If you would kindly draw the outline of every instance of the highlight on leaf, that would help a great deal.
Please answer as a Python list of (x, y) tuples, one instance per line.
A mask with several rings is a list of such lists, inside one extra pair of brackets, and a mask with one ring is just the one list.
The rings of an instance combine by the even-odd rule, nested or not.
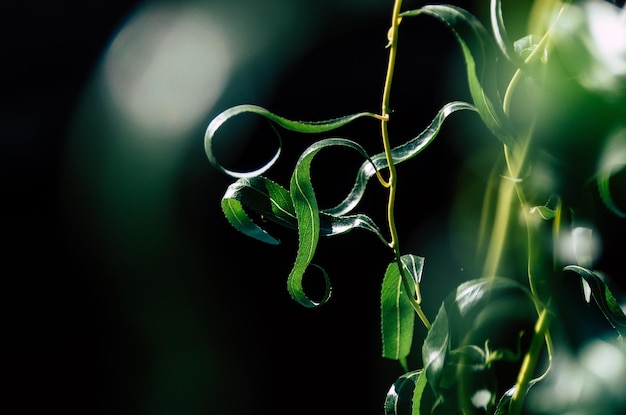
[(279, 147), (274, 154), (270, 161), (257, 169), (246, 172), (240, 172), (227, 169), (217, 160), (213, 147), (216, 132), (225, 122), (240, 114), (249, 113), (257, 114), (266, 118), (277, 125), (287, 130), (303, 133), (321, 133), (330, 131), (341, 127), (359, 118), (367, 117), (380, 119), (379, 115), (369, 112), (362, 112), (354, 114), (323, 121), (296, 121), (287, 119), (277, 115), (262, 107), (255, 105), (245, 104), (232, 107), (222, 112), (212, 119), (205, 132), (204, 141), (205, 152), (210, 162), (219, 170), (232, 177), (239, 178), (253, 177), (261, 175), (273, 166), (280, 156), (282, 144), (279, 143)]
[[(314, 307), (322, 304), (311, 301), (305, 294), (302, 287), (302, 278), (315, 253), (321, 232), (321, 226), (320, 213), (311, 181), (311, 165), (314, 158), (322, 149), (335, 146), (345, 147), (358, 151), (363, 157), (370, 159), (363, 147), (354, 141), (340, 138), (329, 138), (314, 143), (303, 152), (298, 160), (290, 181), (290, 193), (296, 215), (299, 239), (298, 250), (294, 264), (288, 278), (288, 289), (293, 298), (306, 307)], [(369, 223), (360, 221), (354, 223), (361, 225)], [(375, 226), (369, 230), (377, 230)]]
[[(476, 111), (475, 107), (468, 103), (460, 101), (454, 101), (444, 105), (438, 112), (429, 125), (417, 136), (391, 150), (392, 158), (394, 164), (399, 164), (414, 157), (427, 147), (438, 135), (445, 120), (452, 114), (458, 111), (465, 110)], [(357, 173), (354, 185), (349, 194), (336, 206), (323, 211), (332, 215), (343, 215), (353, 210), (360, 202), (365, 192), (366, 186), (370, 178), (374, 176), (377, 172), (389, 166), (384, 151), (371, 157), (371, 159), (363, 162)]]
[(576, 265), (565, 266), (563, 271), (570, 271), (574, 272), (580, 276), (583, 289), (589, 293), (585, 298), (588, 303), (592, 297), (605, 317), (618, 333), (621, 337), (626, 339), (626, 316), (602, 274), (598, 272)]
[(494, 71), (497, 66), (497, 60), (496, 49), (490, 36), (480, 21), (473, 15), (464, 9), (451, 5), (427, 5), (417, 9), (401, 13), (402, 17), (418, 16), (422, 14), (436, 18), (446, 25), (453, 33), (461, 48), (465, 59), (470, 92), (474, 104), (484, 123), (494, 135), (516, 155), (519, 151), (519, 146), (510, 121), (503, 111)]
[(381, 323), (383, 346), (383, 357), (395, 360), (401, 360), (408, 356), (411, 350), (415, 317), (410, 300), (414, 297), (422, 274), (424, 258), (409, 254), (401, 256), (401, 262), (405, 273), (412, 278), (412, 286), (405, 282), (396, 261), (389, 264), (384, 276), (381, 293)]
[(417, 415), (422, 414), (421, 405), (423, 394), (426, 390), (427, 382), (425, 374), (422, 369), (403, 374), (392, 384), (387, 393), (384, 405), (384, 415)]

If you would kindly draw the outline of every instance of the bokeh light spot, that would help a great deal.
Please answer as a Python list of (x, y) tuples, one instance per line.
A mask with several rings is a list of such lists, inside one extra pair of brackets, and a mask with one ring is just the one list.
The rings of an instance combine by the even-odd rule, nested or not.
[(227, 39), (218, 21), (205, 10), (197, 7), (152, 5), (140, 9), (120, 31), (111, 44), (104, 61), (104, 75), (106, 85), (117, 108), (134, 126), (152, 133), (169, 137), (180, 136), (196, 125), (212, 106), (223, 90), (232, 62)]

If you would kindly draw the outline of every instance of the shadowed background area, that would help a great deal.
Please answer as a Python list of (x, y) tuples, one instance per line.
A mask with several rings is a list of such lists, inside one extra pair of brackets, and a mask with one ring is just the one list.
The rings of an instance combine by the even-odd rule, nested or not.
[[(321, 241), (316, 260), (328, 270), (334, 289), (330, 303), (317, 310), (304, 309), (289, 298), (285, 282), (295, 255), (296, 234), (275, 229), (284, 243), (277, 247), (263, 245), (234, 231), (222, 215), (218, 202), (230, 180), (210, 165), (203, 151), (204, 128), (210, 119), (229, 106), (254, 103), (290, 119), (320, 120), (362, 111), (379, 111), (387, 54), (385, 47), (391, 2), (349, 0), (125, 1), (107, 2), (13, 3), (3, 11), (0, 41), (3, 52), (1, 113), (4, 231), (5, 318), (8, 329), (9, 395), (25, 414), (37, 409), (58, 409), (68, 414), (242, 414), (283, 412), (302, 414), (335, 413), (381, 414), (386, 391), (401, 371), (398, 365), (381, 357), (379, 302), (380, 284), (391, 255), (375, 237), (358, 232)], [(461, 247), (474, 230), (466, 220), (446, 218), (459, 194), (480, 194), (487, 171), (478, 161), (489, 155), (486, 133), (473, 114), (456, 114), (419, 164), (402, 168), (399, 174), (422, 179), (401, 181), (397, 216), (406, 250), (427, 258), (423, 291), (436, 298), (423, 305), (432, 317), (449, 288), (474, 274), (472, 256)], [(423, 21), (419, 29), (407, 27), (396, 76), (395, 103), (392, 136), (405, 140), (419, 133), (446, 101), (468, 99), (460, 52), (449, 32), (436, 23)], [(276, 143), (271, 130), (257, 119), (243, 117), (225, 130), (224, 162), (234, 167), (259, 166)], [(338, 202), (352, 184), (340, 178), (361, 162), (342, 155), (322, 155), (313, 179), (333, 184), (318, 195), (323, 206)], [(284, 134), (284, 160), (271, 171), (277, 181), (286, 184), (294, 161), (313, 138)], [(364, 119), (336, 134), (360, 141), (370, 152), (380, 152), (377, 123)], [(372, 185), (363, 206), (376, 218), (383, 219), (386, 193)], [(468, 198), (463, 215), (480, 216), (480, 199)], [(413, 48), (408, 39), (430, 33), (430, 42)], [(462, 161), (468, 151), (475, 151), (473, 168)], [(456, 182), (459, 171), (467, 173), (462, 186)], [(412, 215), (425, 215), (424, 221), (413, 222)]]

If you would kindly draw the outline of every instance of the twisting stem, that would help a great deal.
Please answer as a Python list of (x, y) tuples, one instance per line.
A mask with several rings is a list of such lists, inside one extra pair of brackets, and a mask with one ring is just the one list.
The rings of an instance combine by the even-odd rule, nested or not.
[[(381, 133), (389, 174), (388, 180), (384, 181), (380, 175), (379, 180), (383, 186), (389, 189), (389, 194), (387, 210), (388, 223), (391, 236), (389, 247), (394, 251), (395, 257), (407, 294), (411, 292), (408, 287), (411, 282), (409, 277), (402, 264), (399, 246), (399, 241), (395, 221), (394, 208), (397, 189), (397, 176), (392, 154), (388, 131), (391, 89), (397, 52), (398, 34), (398, 28), (401, 20), (400, 13), (402, 0), (395, 0), (392, 16), (391, 28), (388, 33), (388, 38), (389, 58), (382, 99)], [(426, 316), (421, 309), (421, 296), (419, 288), (419, 284), (415, 284), (415, 298), (408, 296), (412, 306), (427, 329), (432, 326)]]

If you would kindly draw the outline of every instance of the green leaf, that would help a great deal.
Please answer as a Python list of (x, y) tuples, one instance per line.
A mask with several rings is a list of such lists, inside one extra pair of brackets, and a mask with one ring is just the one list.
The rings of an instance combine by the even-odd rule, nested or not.
[(245, 113), (254, 113), (264, 117), (283, 128), (289, 130), (302, 133), (320, 133), (330, 131), (343, 126), (359, 118), (366, 117), (378, 117), (377, 115), (369, 112), (363, 112), (341, 117), (323, 121), (293, 121), (277, 115), (260, 106), (246, 104), (232, 107), (217, 115), (208, 125), (205, 134), (204, 141), (205, 151), (209, 160), (216, 168), (224, 173), (237, 178), (259, 176), (268, 170), (276, 161), (280, 154), (281, 150), (280, 145), (271, 160), (263, 166), (255, 170), (244, 172), (238, 172), (227, 169), (218, 162), (213, 149), (213, 144), (217, 130), (227, 121), (236, 116)]
[[(556, 197), (550, 196), (550, 197), (544, 206), (535, 206), (530, 209), (530, 214), (538, 214), (542, 219), (547, 220), (553, 219), (556, 215), (558, 207), (560, 203), (560, 199)], [(554, 207), (551, 205), (555, 205)]]
[[(564, 271), (572, 271), (578, 274), (583, 280), (583, 284), (587, 284), (587, 287), (591, 290), (591, 295), (605, 317), (619, 334), (622, 338), (626, 338), (626, 316), (601, 274), (595, 271), (590, 270), (577, 265), (564, 266)], [(588, 303), (591, 300), (587, 298)]]
[(250, 218), (245, 211), (243, 205), (238, 200), (229, 198), (224, 198), (221, 203), (222, 209), (229, 223), (239, 231), (250, 237), (269, 244), (277, 245), (281, 242), (270, 235), (253, 221)]
[(426, 377), (423, 370), (409, 372), (404, 374), (397, 379), (388, 391), (386, 397), (384, 405), (384, 415), (398, 415), (405, 414), (418, 415), (429, 412), (426, 410), (422, 411), (421, 406), (422, 396), (427, 384)]
[[(428, 127), (421, 132), (418, 136), (392, 149), (391, 153), (394, 164), (398, 164), (412, 158), (418, 154), (430, 144), (438, 134), (446, 118), (450, 115), (457, 111), (464, 110), (476, 111), (475, 107), (467, 102), (455, 101), (446, 104), (440, 109)], [(364, 195), (366, 186), (370, 178), (376, 174), (376, 171), (388, 167), (385, 153), (381, 152), (371, 157), (371, 159), (364, 162), (360, 167), (353, 187), (351, 191), (341, 203), (334, 207), (329, 209), (323, 211), (332, 215), (342, 215), (351, 211), (356, 207)]]
[(517, 58), (517, 54), (515, 53), (507, 34), (502, 15), (501, 4), (501, 0), (492, 0), (490, 3), (490, 18), (492, 29), (496, 43), (503, 54), (508, 60), (519, 64), (519, 60)]
[(276, 245), (281, 242), (270, 235), (250, 218), (245, 210), (244, 206), (260, 215), (265, 219), (295, 229), (297, 225), (295, 213), (289, 192), (278, 184), (264, 177), (260, 176), (251, 178), (243, 178), (239, 179), (228, 187), (222, 199), (222, 209), (227, 219), (236, 229), (245, 234), (260, 241)]
[[(435, 396), (436, 405), (448, 409), (460, 405), (468, 407), (472, 401), (470, 396), (457, 390), (460, 382), (472, 382), (476, 384), (478, 380), (488, 385), (493, 376), (490, 368), (493, 361), (523, 355), (519, 350), (519, 332), (525, 330), (532, 331), (537, 317), (531, 294), (526, 288), (515, 281), (505, 278), (482, 278), (464, 282), (446, 297), (431, 327), (422, 347), (422, 358), (426, 375)], [(494, 354), (489, 351), (488, 345), (493, 345), (497, 350)], [(481, 379), (477, 378), (475, 369), (482, 370)], [(509, 354), (506, 349), (514, 350)], [(493, 387), (487, 390), (494, 391)]]
[(428, 5), (418, 9), (402, 13), (401, 16), (406, 17), (424, 14), (431, 16), (441, 21), (452, 31), (462, 50), (466, 65), (470, 94), (483, 122), (498, 139), (512, 150), (513, 154), (517, 154), (518, 148), (510, 121), (503, 111), (496, 82), (498, 78), (494, 71), (497, 65), (496, 49), (488, 33), (480, 21), (473, 15), (462, 8), (450, 5)]
[(415, 314), (408, 296), (415, 297), (415, 285), (419, 283), (422, 274), (424, 258), (409, 254), (401, 257), (401, 262), (405, 272), (413, 281), (413, 286), (406, 286), (403, 281), (397, 262), (393, 262), (388, 265), (383, 281), (381, 293), (381, 322), (383, 345), (383, 357), (396, 360), (404, 358), (410, 353), (413, 335)]
[(495, 411), (494, 415), (508, 415), (510, 411), (511, 402), (516, 390), (516, 385), (505, 392), (499, 401)]
[(611, 134), (606, 143), (601, 155), (599, 171), (596, 176), (596, 181), (601, 199), (607, 208), (615, 215), (622, 218), (626, 218), (626, 212), (616, 205), (611, 189), (610, 184), (612, 176), (626, 168), (626, 127), (621, 127)]
[(296, 164), (290, 183), (290, 193), (296, 215), (299, 238), (299, 244), (295, 262), (289, 275), (287, 283), (289, 292), (296, 301), (306, 307), (316, 307), (326, 302), (330, 295), (330, 286), (327, 290), (327, 294), (319, 301), (313, 301), (305, 294), (302, 285), (303, 276), (315, 253), (320, 234), (320, 213), (311, 181), (310, 168), (315, 155), (322, 149), (333, 146), (341, 146), (354, 149), (368, 159), (367, 153), (363, 147), (353, 141), (339, 138), (331, 138), (316, 142), (307, 148), (302, 154)]
[(442, 303), (423, 344), (422, 351), (422, 357), (424, 369), (428, 382), (437, 398), (441, 397), (441, 391), (440, 384), (448, 354), (450, 343), (450, 334), (448, 316), (445, 305)]
[[(222, 199), (222, 209), (226, 217), (233, 227), (248, 236), (263, 242), (275, 245), (281, 243), (278, 239), (272, 236), (251, 219), (246, 210), (253, 211), (263, 219), (293, 230), (298, 228), (295, 210), (288, 190), (263, 176), (248, 178), (240, 178), (228, 187)], [(334, 216), (320, 212), (320, 235), (325, 236), (333, 236), (343, 234), (358, 228), (367, 230), (375, 234), (384, 242), (384, 237), (372, 219), (363, 214), (358, 214), (346, 216)]]

